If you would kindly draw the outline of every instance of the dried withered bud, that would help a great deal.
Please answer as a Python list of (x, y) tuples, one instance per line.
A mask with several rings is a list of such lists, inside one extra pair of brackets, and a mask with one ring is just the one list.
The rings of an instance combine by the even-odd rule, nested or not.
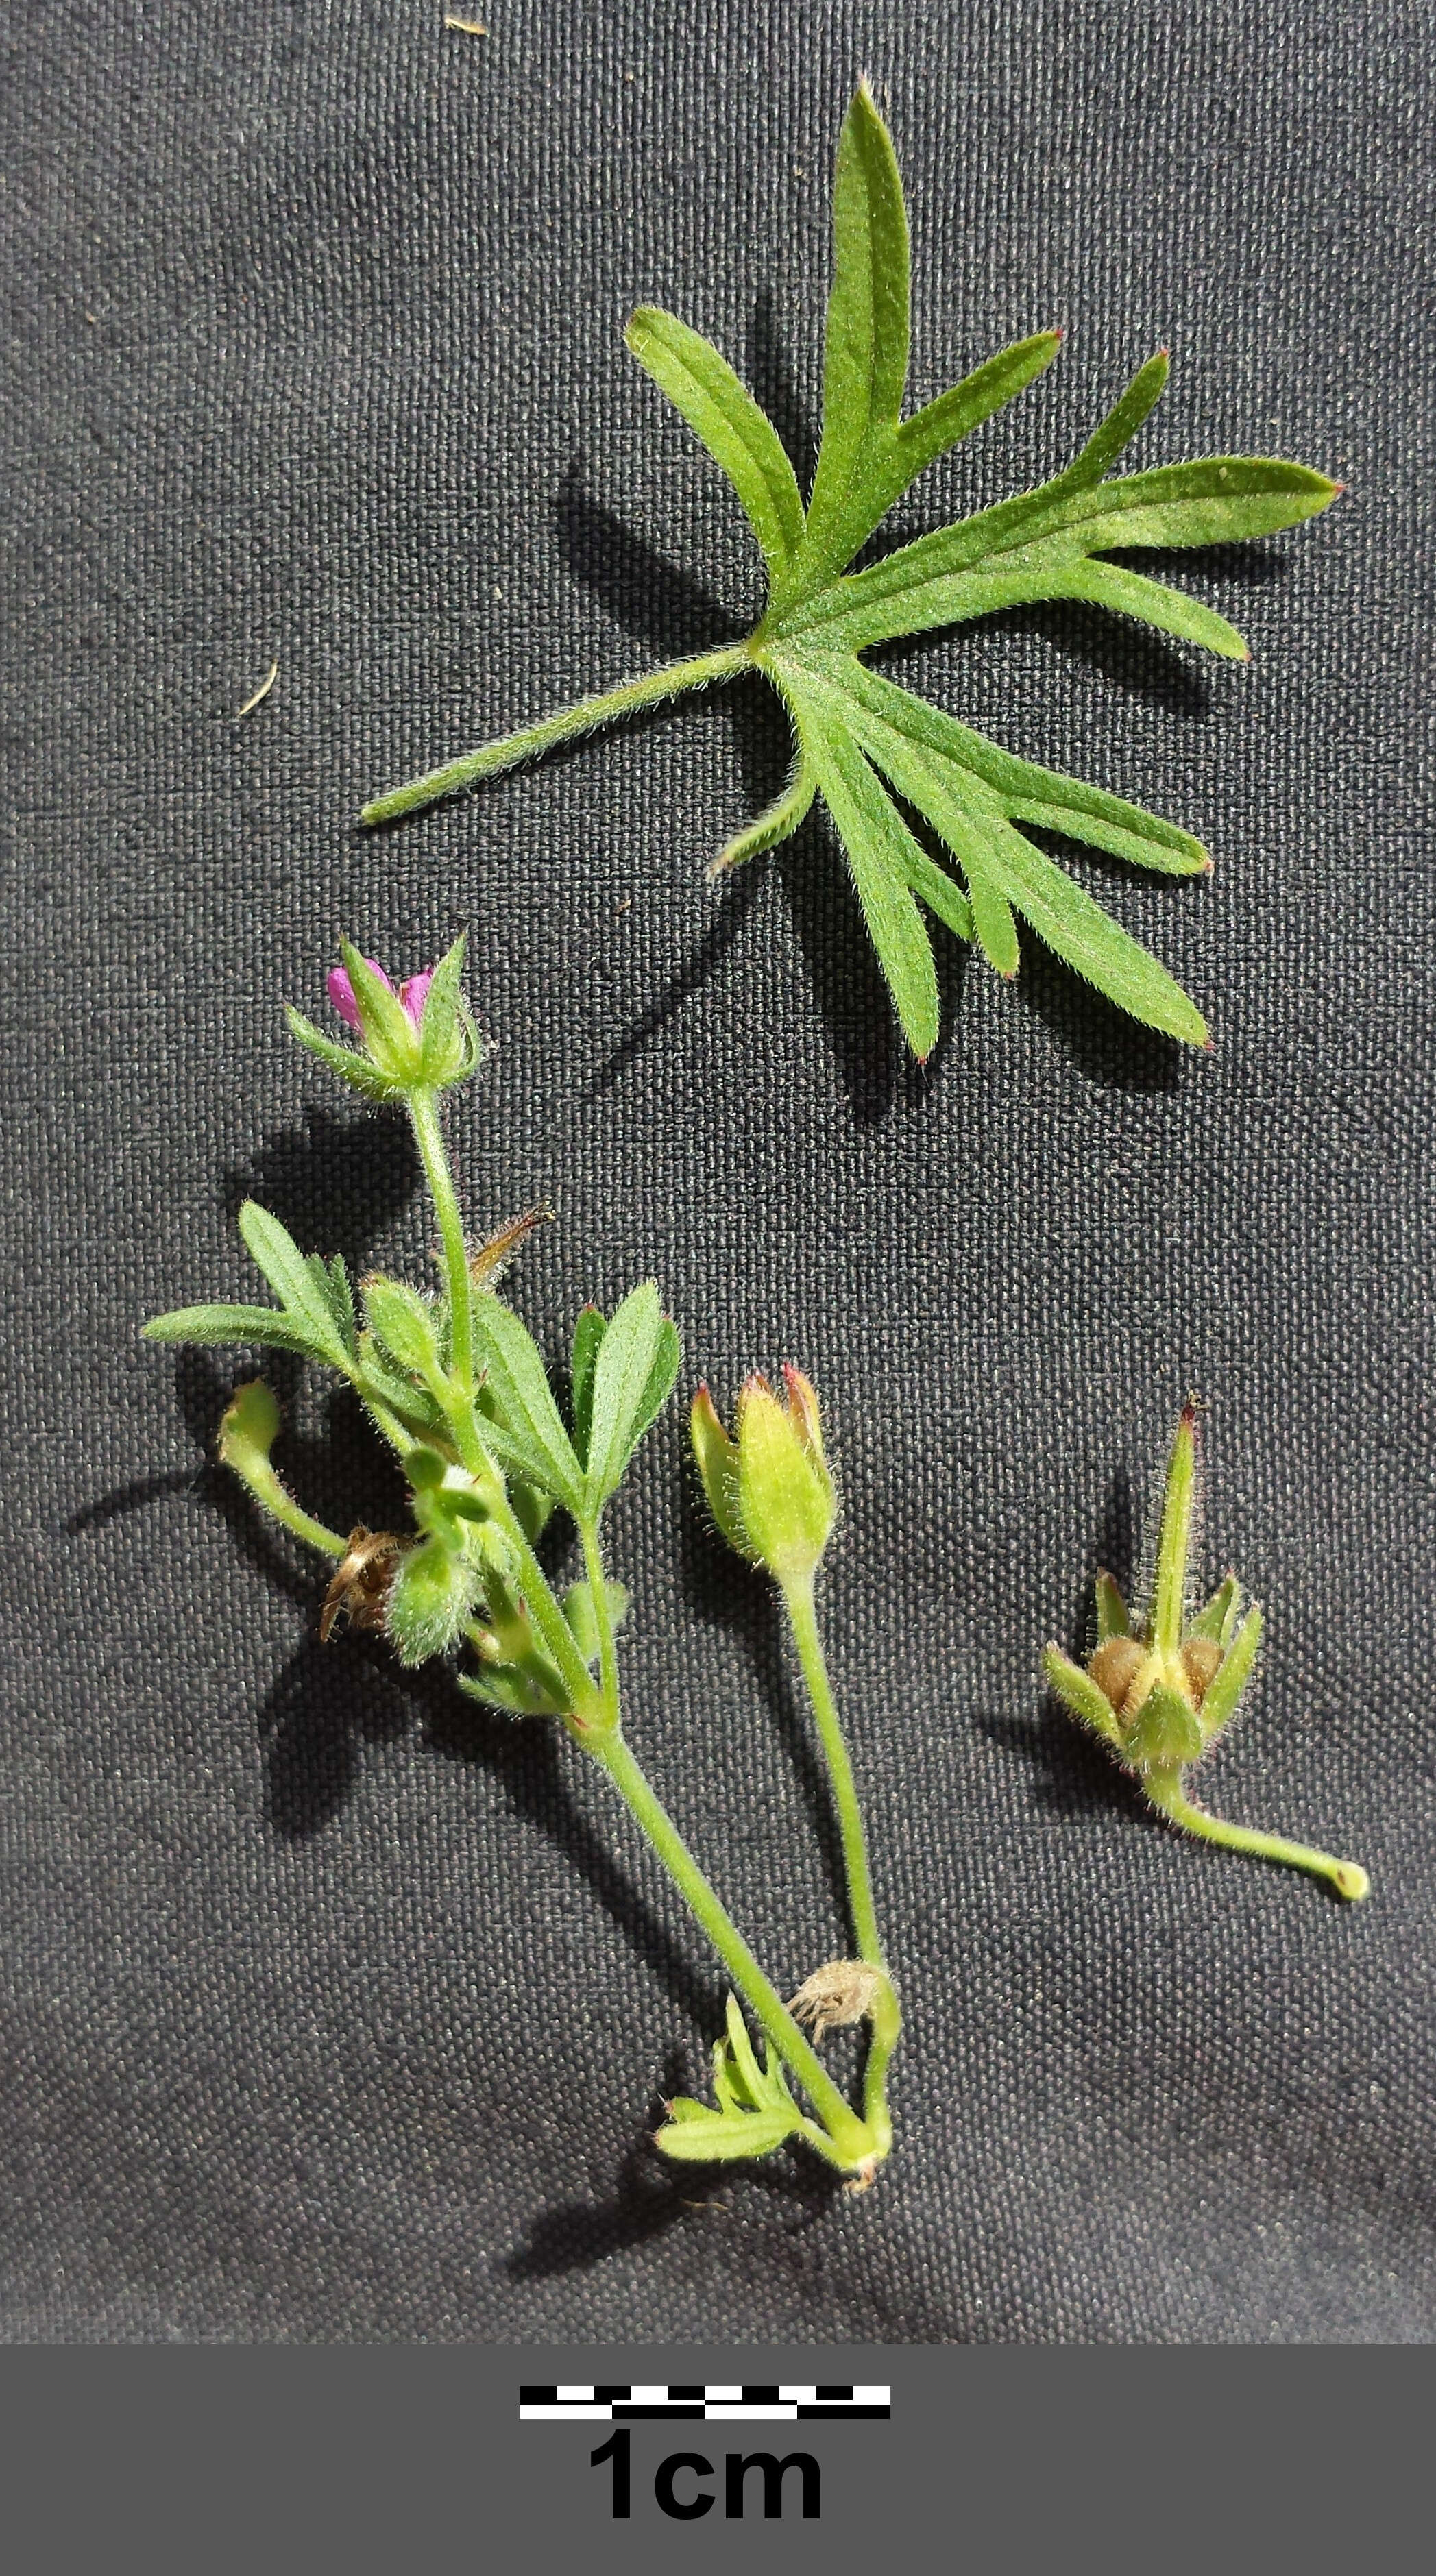
[(888, 1982), (881, 1969), (862, 1960), (836, 1959), (811, 1974), (790, 1999), (790, 2007), (796, 2018), (810, 2026), (815, 2039), (821, 2038), (828, 2029), (852, 2025), (869, 2017), (876, 1999)]
[(1223, 1647), (1217, 1639), (1201, 1636), (1189, 1636), (1181, 1648), (1181, 1661), (1188, 1680), (1194, 1705), (1199, 1709), (1202, 1705), (1208, 1689), (1223, 1661)]
[(542, 1223), (552, 1221), (554, 1210), (546, 1204), (539, 1203), (497, 1229), (469, 1257), (470, 1276), (475, 1286), (493, 1289), (531, 1232)]
[(1134, 1637), (1127, 1635), (1108, 1638), (1100, 1644), (1090, 1660), (1088, 1671), (1116, 1711), (1125, 1709), (1129, 1691), (1145, 1660), (1144, 1649)]
[(384, 1627), (386, 1600), (395, 1562), (405, 1542), (391, 1532), (371, 1532), (364, 1524), (356, 1524), (349, 1534), (346, 1552), (327, 1590), (320, 1614), (319, 1631), (321, 1642), (327, 1642), (341, 1613), (354, 1628), (377, 1630)]

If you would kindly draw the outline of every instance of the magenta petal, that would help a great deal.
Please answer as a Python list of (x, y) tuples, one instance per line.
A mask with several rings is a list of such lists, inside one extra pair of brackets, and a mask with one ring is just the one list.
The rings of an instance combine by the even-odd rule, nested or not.
[[(341, 967), (330, 971), (327, 981), (329, 1000), (339, 1015), (356, 1033), (361, 1027), (360, 1015), (349, 975), (345, 969)], [(377, 961), (370, 959), (365, 962), (388, 990), (393, 991), (391, 980)]]
[(400, 988), (400, 1000), (416, 1029), (420, 1026), (429, 989), (433, 979), (433, 969), (428, 969), (404, 981)]

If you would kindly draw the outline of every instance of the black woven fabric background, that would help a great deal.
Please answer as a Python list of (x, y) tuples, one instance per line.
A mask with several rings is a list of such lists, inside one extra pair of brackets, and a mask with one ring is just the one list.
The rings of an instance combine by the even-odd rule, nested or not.
[[(1429, 2340), (1433, 2323), (1430, 806), (1432, 21), (1423, 7), (980, 0), (965, 7), (497, 0), (484, 36), (445, 31), (438, 0), (205, 0), (186, 11), (32, 1), (9, 14), (3, 77), (9, 1101), (3, 2330), (12, 2340)], [(513, 1286), (555, 1355), (585, 1295), (608, 1302), (652, 1270), (724, 1403), (750, 1366), (804, 1363), (824, 1396), (845, 1499), (825, 1590), (907, 2024), (897, 2154), (865, 2200), (833, 2196), (809, 2166), (675, 2178), (643, 2142), (661, 2093), (699, 2081), (720, 2021), (718, 1972), (621, 1812), (566, 1744), (463, 1705), (438, 1674), (406, 1681), (374, 1642), (316, 1643), (317, 1571), (259, 1528), (210, 1462), (224, 1356), (181, 1360), (136, 1340), (145, 1313), (202, 1295), (249, 1296), (233, 1219), (254, 1191), (307, 1245), (424, 1267), (427, 1226), (398, 1124), (362, 1117), (282, 1037), (281, 1002), (317, 1005), (344, 927), (398, 971), (471, 931), (472, 991), (502, 1047), (451, 1131), (475, 1229), (546, 1195), (558, 1211)], [(1025, 613), (905, 650), (901, 668), (1015, 749), (1112, 785), (1200, 832), (1218, 859), (1186, 889), (1076, 858), (1210, 1011), (1216, 1047), (1193, 1060), (1121, 1021), (1031, 945), (1015, 990), (945, 946), (948, 1036), (925, 1074), (902, 1062), (835, 850), (818, 826), (716, 895), (703, 864), (782, 776), (784, 742), (758, 684), (688, 702), (384, 837), (356, 836), (364, 795), (587, 689), (739, 630), (757, 604), (756, 561), (734, 502), (628, 358), (620, 326), (634, 300), (661, 300), (712, 333), (811, 458), (837, 129), (866, 68), (891, 119), (909, 191), (916, 257), (914, 400), (1020, 331), (1067, 325), (1059, 367), (899, 515), (930, 525), (1053, 469), (1155, 344), (1173, 348), (1173, 384), (1140, 461), (1235, 446), (1301, 456), (1350, 483), (1314, 527), (1177, 576), (1237, 616), (1250, 669), (1205, 661), (1115, 620)], [(637, 1590), (626, 1643), (630, 1735), (777, 1977), (789, 1987), (841, 1945), (827, 1813), (763, 1591), (705, 1535), (676, 1403), (613, 1519), (615, 1569)], [(1309, 1881), (1202, 1851), (1149, 1823), (1122, 1782), (1045, 1703), (1033, 1677), (1050, 1634), (1076, 1648), (1095, 1564), (1131, 1571), (1176, 1407), (1190, 1386), (1210, 1400), (1206, 1573), (1234, 1560), (1270, 1617), (1264, 1684), (1205, 1793), (1228, 1814), (1314, 1837), (1369, 1864), (1375, 1894), (1343, 1911)], [(394, 1496), (345, 1406), (282, 1378), (286, 1473), (317, 1509), (382, 1520)], [(276, 656), (268, 701), (231, 720)]]

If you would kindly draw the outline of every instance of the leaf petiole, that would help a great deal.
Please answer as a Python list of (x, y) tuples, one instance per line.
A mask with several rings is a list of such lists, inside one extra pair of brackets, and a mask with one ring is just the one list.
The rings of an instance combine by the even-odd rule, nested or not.
[(388, 823), (542, 754), (566, 740), (598, 728), (625, 715), (733, 676), (750, 667), (753, 659), (747, 641), (674, 663), (646, 676), (585, 699), (536, 724), (490, 742), (364, 805), (358, 819), (363, 827)]

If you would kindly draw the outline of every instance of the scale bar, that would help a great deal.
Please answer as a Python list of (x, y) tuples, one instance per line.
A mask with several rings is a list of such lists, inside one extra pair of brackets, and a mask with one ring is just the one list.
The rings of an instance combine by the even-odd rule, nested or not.
[(891, 2387), (825, 2384), (671, 2384), (656, 2386), (593, 2383), (573, 2386), (523, 2384), (519, 2392), (520, 2421), (764, 2421), (887, 2420), (891, 2417)]

